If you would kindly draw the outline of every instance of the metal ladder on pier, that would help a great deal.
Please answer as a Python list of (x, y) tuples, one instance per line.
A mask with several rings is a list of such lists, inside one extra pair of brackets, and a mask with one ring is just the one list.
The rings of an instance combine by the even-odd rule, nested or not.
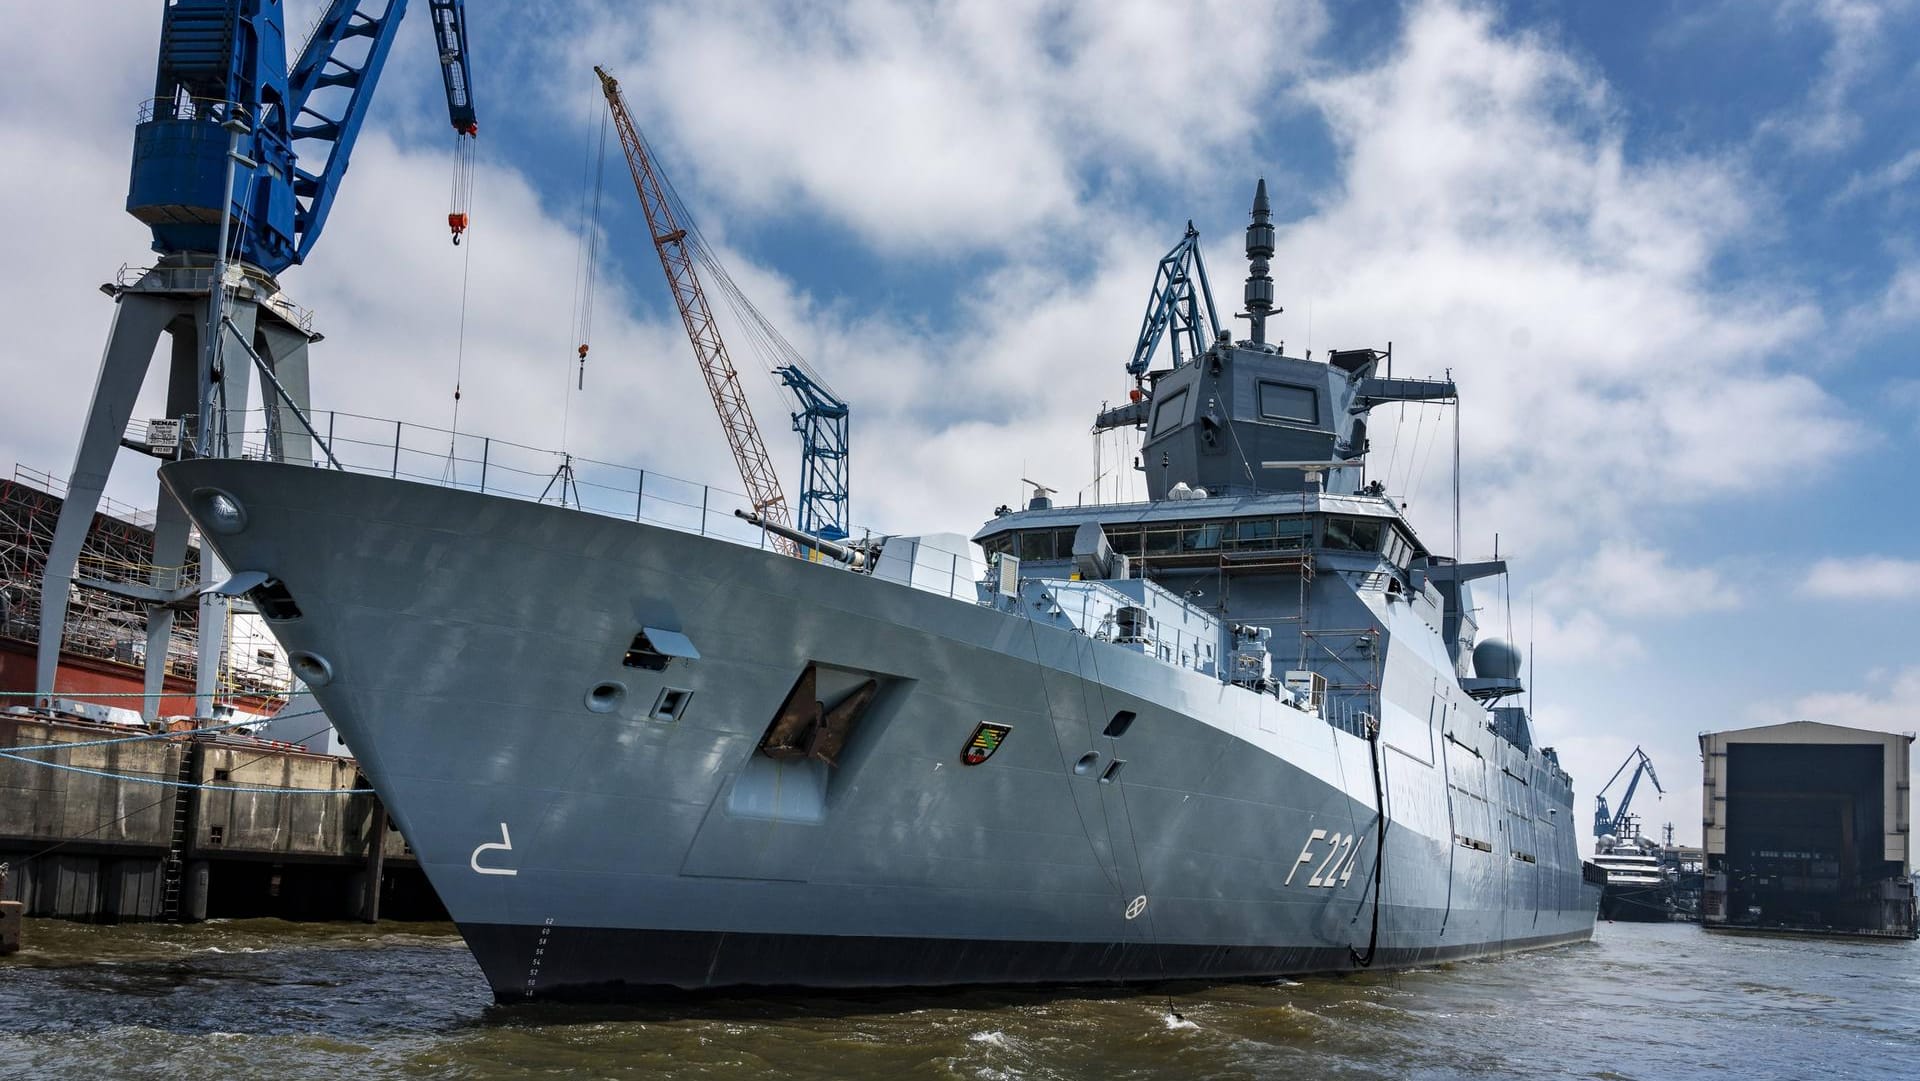
[(160, 918), (167, 922), (180, 922), (180, 901), (185, 875), (184, 856), (187, 848), (193, 795), (192, 788), (196, 747), (190, 742), (183, 750), (176, 778), (180, 784), (175, 788), (172, 827), (169, 851), (164, 864)]

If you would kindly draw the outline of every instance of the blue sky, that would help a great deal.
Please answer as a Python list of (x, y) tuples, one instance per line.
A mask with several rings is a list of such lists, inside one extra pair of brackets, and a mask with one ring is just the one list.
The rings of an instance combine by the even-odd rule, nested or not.
[[(882, 530), (971, 529), (1031, 475), (1094, 499), (1093, 411), (1126, 391), (1122, 370), (1157, 256), (1195, 219), (1222, 307), (1234, 308), (1244, 264), (1235, 248), (1255, 177), (1268, 177), (1280, 221), (1278, 336), (1319, 349), (1394, 341), (1398, 371), (1456, 375), (1462, 387), (1466, 555), (1510, 554), (1515, 633), (1536, 643), (1539, 728), (1570, 762), (1583, 804), (1636, 742), (1652, 751), (1672, 794), (1639, 809), (1698, 837), (1698, 731), (1800, 718), (1902, 730), (1920, 728), (1920, 517), (1909, 463), (1920, 446), (1920, 244), (1920, 3), (1908, 0), (1658, 3), (1202, 3), (474, 4), (471, 36), (481, 133), (464, 351), (455, 355), (465, 256), (444, 238), (450, 141), (421, 10), (403, 27), (344, 191), (312, 261), (282, 279), (328, 335), (315, 362), (319, 405), (445, 425), (456, 365), (463, 375), (462, 428), (729, 484), (732, 471), (616, 153), (604, 173), (604, 252), (586, 391), (569, 396), (583, 156), (600, 129), (594, 62), (620, 75), (637, 118), (738, 281), (855, 406), (855, 521)], [(0, 43), (0, 208), (12, 241), (0, 372), (15, 391), (0, 452), (26, 466), (65, 471), (111, 311), (96, 284), (146, 255), (146, 231), (122, 212), (133, 107), (150, 89), (158, 3), (60, 5)], [(1376, 414), (1373, 464), (1438, 548), (1453, 528), (1435, 416)], [(796, 455), (777, 394), (756, 376), (747, 387), (790, 484)], [(151, 504), (151, 482), (129, 458), (112, 492)], [(299, 0), (287, 21), (304, 28), (316, 0)]]

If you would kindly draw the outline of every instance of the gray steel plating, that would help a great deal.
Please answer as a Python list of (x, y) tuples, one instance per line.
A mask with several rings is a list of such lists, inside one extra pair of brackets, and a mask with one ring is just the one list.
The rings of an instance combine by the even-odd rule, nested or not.
[[(1437, 626), (1415, 605), (1344, 574), (1321, 573), (1312, 588), (1373, 615), (1384, 657), (1377, 745), (1266, 689), (1243, 686), (1070, 625), (987, 590), (957, 599), (873, 575), (576, 510), (295, 465), (203, 459), (165, 465), (162, 476), (230, 568), (267, 573), (284, 592), (274, 629), (385, 800), (501, 998), (596, 997), (723, 986), (877, 986), (1253, 977), (1492, 954), (1588, 937), (1598, 899), (1574, 849), (1569, 783), (1546, 752), (1501, 737), (1454, 677)], [(761, 752), (769, 723), (810, 665), (826, 703), (871, 678), (879, 690), (833, 763)], [(965, 766), (960, 752), (983, 720), (1012, 729), (988, 761)], [(649, 628), (682, 634), (687, 642), (628, 666), (636, 634)], [(1375, 761), (1388, 813), (1381, 873)], [(1120, 735), (1104, 734), (1122, 710), (1136, 715)]]
[(389, 807), (500, 997), (598, 997), (737, 986), (845, 987), (1257, 977), (1495, 954), (1589, 937), (1603, 879), (1577, 857), (1570, 781), (1521, 708), (1497, 704), (1520, 691), (1518, 652), (1494, 639), (1478, 643), (1470, 584), (1506, 568), (1432, 555), (1378, 483), (1365, 483), (1366, 414), (1381, 403), (1453, 400), (1452, 381), (1392, 378), (1388, 352), (1337, 349), (1317, 363), (1264, 342), (1273, 236), (1262, 182), (1248, 235), (1251, 337), (1144, 374), (1130, 404), (1102, 413), (1095, 427), (1140, 426), (1149, 504), (1055, 511), (1041, 487), (1025, 512), (1004, 509), (971, 543), (957, 536), (893, 537), (836, 551), (833, 566), (572, 509), (294, 465), (209, 459), (165, 465), (161, 476), (229, 567), (257, 574), (251, 595)]

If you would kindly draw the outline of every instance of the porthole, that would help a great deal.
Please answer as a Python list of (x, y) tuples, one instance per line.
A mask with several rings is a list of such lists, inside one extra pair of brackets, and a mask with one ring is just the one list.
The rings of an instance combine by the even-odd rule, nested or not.
[(627, 689), (622, 683), (608, 681), (597, 684), (585, 696), (585, 705), (588, 710), (597, 713), (609, 713), (616, 709), (626, 697)]

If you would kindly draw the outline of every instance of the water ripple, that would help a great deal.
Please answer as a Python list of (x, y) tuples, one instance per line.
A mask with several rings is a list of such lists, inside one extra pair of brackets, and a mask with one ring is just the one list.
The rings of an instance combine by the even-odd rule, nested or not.
[(925, 1078), (995, 1081), (1163, 1078), (1590, 1078), (1594, 1079), (1907, 1078), (1920, 1054), (1920, 949), (1912, 945), (1709, 936), (1688, 925), (1601, 925), (1593, 943), (1512, 958), (1420, 970), (1149, 991), (963, 991), (879, 997), (747, 998), (637, 1007), (497, 1006), (449, 927), (284, 924), (268, 921), (108, 928), (30, 921), (26, 953), (0, 962), (0, 1076), (445, 1077), (484, 1079), (565, 1075), (646, 1079)]

